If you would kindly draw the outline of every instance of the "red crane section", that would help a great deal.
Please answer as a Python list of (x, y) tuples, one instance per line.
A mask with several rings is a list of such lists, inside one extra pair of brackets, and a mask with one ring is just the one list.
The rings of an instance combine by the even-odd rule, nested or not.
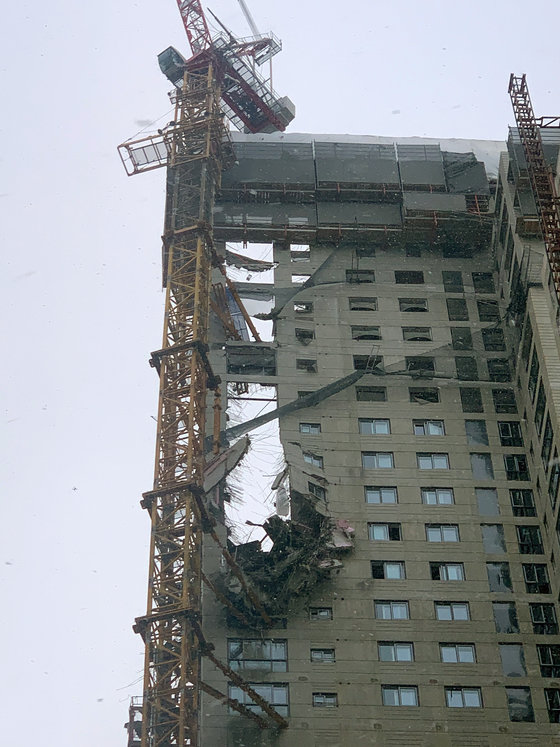
[(537, 208), (540, 226), (558, 302), (560, 302), (560, 204), (552, 171), (546, 162), (540, 128), (546, 126), (558, 126), (558, 117), (549, 117), (536, 119), (530, 98), (525, 74), (519, 77), (511, 73), (508, 91), (510, 95), (521, 142), (523, 146), (530, 181)]
[(200, 0), (177, 0), (177, 3), (193, 54), (194, 55), (209, 48), (212, 42), (205, 16), (201, 5)]

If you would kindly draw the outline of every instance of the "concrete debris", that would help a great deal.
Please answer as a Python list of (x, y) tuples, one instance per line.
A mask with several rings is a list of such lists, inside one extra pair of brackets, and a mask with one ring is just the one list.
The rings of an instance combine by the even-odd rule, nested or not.
[[(247, 583), (260, 600), (274, 624), (286, 617), (324, 581), (328, 579), (332, 571), (339, 570), (343, 565), (340, 555), (353, 549), (353, 529), (346, 520), (334, 521), (331, 517), (321, 515), (306, 496), (292, 491), (291, 499), (297, 507), (297, 520), (284, 520), (277, 516), (270, 517), (262, 526), (272, 542), (272, 548), (268, 551), (262, 550), (262, 541), (254, 541), (236, 546), (230, 544), (229, 549), (243, 573)], [(258, 628), (262, 626), (262, 618), (253, 607), (234, 577), (218, 575), (212, 580), (237, 609)], [(239, 628), (239, 621), (232, 618), (231, 624)]]

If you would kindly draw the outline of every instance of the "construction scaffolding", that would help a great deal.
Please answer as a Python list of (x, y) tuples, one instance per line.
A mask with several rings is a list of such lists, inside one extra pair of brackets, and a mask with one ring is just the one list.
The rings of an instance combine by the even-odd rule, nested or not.
[(560, 304), (560, 202), (557, 192), (553, 173), (546, 161), (541, 133), (541, 128), (560, 126), (560, 117), (544, 117), (538, 120), (535, 116), (530, 97), (525, 74), (519, 77), (511, 73), (508, 91), (511, 98), (517, 126), (526, 159), (528, 174), (537, 209), (542, 237), (545, 247), (557, 300)]

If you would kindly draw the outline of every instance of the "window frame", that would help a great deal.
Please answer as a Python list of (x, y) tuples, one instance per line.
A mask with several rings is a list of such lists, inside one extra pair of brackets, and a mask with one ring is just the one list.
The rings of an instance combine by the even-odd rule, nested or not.
[[(417, 468), (424, 471), (429, 470), (451, 470), (448, 452), (416, 452), (416, 456)], [(441, 464), (436, 466), (437, 462), (441, 462)]]

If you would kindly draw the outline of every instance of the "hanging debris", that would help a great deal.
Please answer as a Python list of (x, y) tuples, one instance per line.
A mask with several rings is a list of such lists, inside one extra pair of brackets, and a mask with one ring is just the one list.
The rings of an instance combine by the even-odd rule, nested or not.
[[(298, 604), (312, 593), (320, 583), (328, 579), (332, 571), (342, 567), (341, 557), (353, 548), (354, 530), (345, 519), (336, 521), (318, 511), (308, 497), (292, 491), (292, 501), (297, 503), (297, 520), (284, 520), (278, 516), (271, 516), (262, 526), (267, 536), (272, 542), (272, 548), (268, 551), (263, 549), (263, 539), (238, 545), (229, 544), (230, 553), (243, 573), (246, 581), (256, 595), (274, 624), (288, 616)], [(238, 611), (257, 628), (264, 626), (262, 617), (256, 611), (235, 577), (217, 574), (211, 580)], [(240, 620), (238, 615), (230, 624), (240, 628)]]

